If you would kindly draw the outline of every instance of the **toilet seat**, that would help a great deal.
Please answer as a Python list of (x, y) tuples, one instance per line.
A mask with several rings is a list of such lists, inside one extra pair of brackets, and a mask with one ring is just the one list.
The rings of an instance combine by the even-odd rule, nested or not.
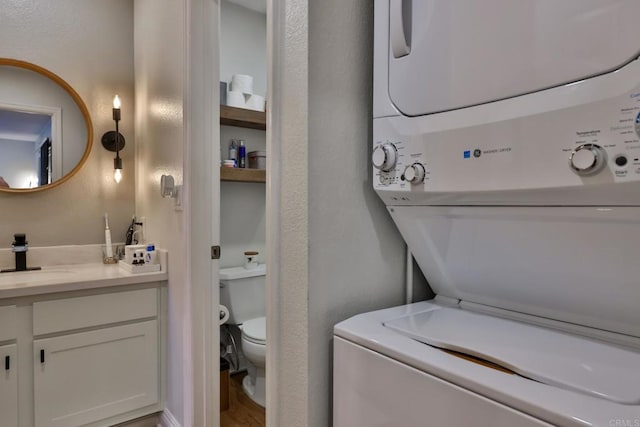
[(242, 332), (243, 339), (244, 339), (255, 344), (266, 345), (266, 317), (258, 317), (260, 318), (251, 319), (243, 323), (241, 328)]

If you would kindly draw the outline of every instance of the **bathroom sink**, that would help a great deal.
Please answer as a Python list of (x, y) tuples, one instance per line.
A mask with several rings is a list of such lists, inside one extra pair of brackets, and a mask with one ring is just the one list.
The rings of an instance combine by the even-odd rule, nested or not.
[(40, 282), (55, 281), (62, 279), (67, 279), (76, 274), (75, 271), (64, 269), (57, 269), (54, 268), (50, 269), (2, 273), (0, 275), (0, 288), (6, 286), (12, 286), (24, 284), (26, 285), (31, 284), (35, 284)]

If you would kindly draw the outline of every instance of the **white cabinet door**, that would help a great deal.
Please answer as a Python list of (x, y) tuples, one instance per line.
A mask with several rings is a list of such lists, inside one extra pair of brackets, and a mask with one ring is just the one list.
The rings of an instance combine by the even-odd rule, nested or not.
[(157, 403), (159, 398), (159, 388), (157, 320), (44, 339), (34, 340), (34, 377), (35, 427), (79, 426)]
[(18, 420), (18, 409), (17, 354), (17, 347), (15, 343), (10, 345), (0, 346), (0, 425), (4, 427), (16, 427)]

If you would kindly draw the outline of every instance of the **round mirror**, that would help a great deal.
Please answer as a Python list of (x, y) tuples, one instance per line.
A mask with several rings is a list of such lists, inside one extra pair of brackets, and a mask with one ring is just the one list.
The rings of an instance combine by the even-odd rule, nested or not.
[(93, 136), (91, 120), (87, 107), (74, 89), (57, 75), (37, 65), (13, 59), (0, 58), (0, 191), (9, 192), (32, 192), (54, 187), (68, 180), (80, 169), (87, 159), (91, 149)]

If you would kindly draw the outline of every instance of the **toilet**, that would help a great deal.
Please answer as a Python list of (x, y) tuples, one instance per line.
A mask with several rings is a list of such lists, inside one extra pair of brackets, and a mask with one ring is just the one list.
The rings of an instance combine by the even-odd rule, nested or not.
[(229, 318), (227, 323), (237, 325), (241, 331), (241, 350), (249, 362), (248, 374), (243, 380), (243, 390), (252, 400), (261, 406), (265, 407), (265, 359), (266, 355), (265, 280), (266, 269), (264, 263), (253, 269), (247, 269), (243, 267), (237, 267), (220, 269), (220, 304), (225, 305), (229, 311)]
[(250, 398), (261, 406), (265, 407), (265, 368), (266, 346), (266, 319), (264, 316), (246, 321), (241, 327), (242, 333), (241, 344), (244, 354), (251, 365), (248, 370), (248, 374), (243, 380), (243, 389)]

